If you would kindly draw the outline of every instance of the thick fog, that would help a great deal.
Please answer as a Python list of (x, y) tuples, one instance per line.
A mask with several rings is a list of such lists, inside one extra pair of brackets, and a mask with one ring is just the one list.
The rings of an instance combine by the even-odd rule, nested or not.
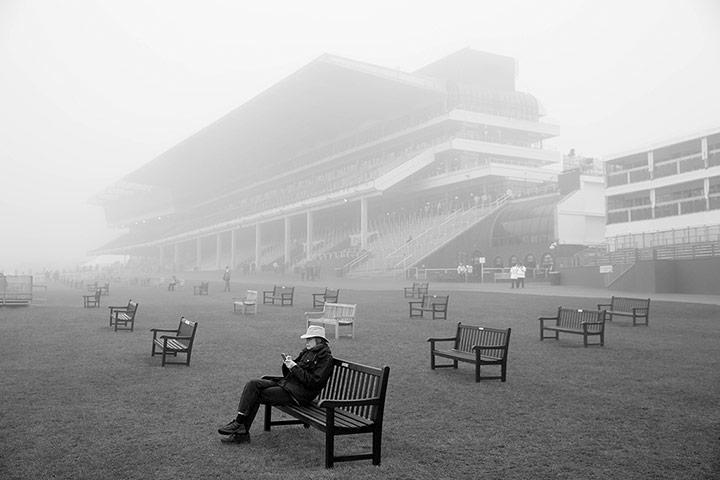
[(464, 47), (515, 57), (518, 63), (517, 88), (536, 96), (562, 133), (549, 147), (597, 157), (720, 125), (720, 3), (715, 0), (664, 1), (467, 1), (251, 2), (164, 0), (77, 0), (72, 2), (3, 0), (0, 4), (0, 270), (9, 273), (72, 267), (90, 259), (85, 254), (118, 234), (106, 228), (102, 208), (89, 200), (119, 179), (325, 53), (410, 72)]

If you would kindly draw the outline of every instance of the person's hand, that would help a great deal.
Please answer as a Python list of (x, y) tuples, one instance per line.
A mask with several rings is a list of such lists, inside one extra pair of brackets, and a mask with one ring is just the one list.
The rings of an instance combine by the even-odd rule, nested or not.
[(296, 364), (293, 360), (291, 356), (287, 355), (283, 363), (288, 369), (292, 369)]

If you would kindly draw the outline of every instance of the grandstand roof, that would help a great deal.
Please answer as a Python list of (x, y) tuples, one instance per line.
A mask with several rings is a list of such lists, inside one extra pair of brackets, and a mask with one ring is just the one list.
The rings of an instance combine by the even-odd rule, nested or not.
[[(402, 72), (330, 55), (323, 55), (262, 93), (172, 148), (155, 159), (126, 176), (125, 181), (129, 182), (172, 187), (176, 192), (195, 192), (199, 198), (208, 195), (203, 186), (215, 191), (224, 183), (239, 181), (249, 170), (279, 167), (282, 162), (357, 132), (374, 124), (396, 118), (440, 101), (445, 91), (444, 82), (428, 76)], [(189, 203), (194, 198), (184, 198)]]

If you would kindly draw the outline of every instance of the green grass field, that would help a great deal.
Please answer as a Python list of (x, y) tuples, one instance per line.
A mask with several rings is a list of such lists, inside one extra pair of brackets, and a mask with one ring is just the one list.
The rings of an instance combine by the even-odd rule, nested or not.
[[(295, 307), (260, 306), (258, 316), (233, 314), (231, 298), (249, 288), (263, 289), (262, 285), (233, 282), (234, 293), (222, 293), (219, 280), (206, 296), (193, 296), (191, 285), (179, 293), (160, 288), (114, 285), (99, 309), (82, 309), (82, 291), (51, 284), (46, 304), (0, 309), (0, 383), (3, 405), (0, 421), (0, 479), (203, 479), (207, 478), (262, 479), (314, 478), (327, 479), (711, 479), (720, 477), (720, 306), (653, 301), (649, 327), (633, 327), (630, 320), (618, 319), (607, 326), (605, 347), (582, 347), (582, 336), (561, 335), (560, 341), (539, 341), (538, 315), (553, 315), (559, 305), (587, 309), (608, 298), (577, 298), (496, 292), (450, 291), (431, 287), (431, 293), (450, 293), (449, 320), (409, 319), (401, 282), (391, 290), (353, 290), (341, 285), (340, 302), (358, 304), (355, 339), (330, 340), (334, 356), (391, 369), (384, 425), (382, 465), (374, 468), (369, 461), (339, 463), (332, 471), (324, 468), (324, 438), (321, 431), (283, 426), (264, 433), (260, 414), (252, 430), (251, 444), (224, 445), (215, 429), (234, 417), (241, 390), (247, 379), (280, 372), (280, 352), (297, 353), (303, 346), (304, 312), (311, 309), (311, 293), (322, 291), (322, 286), (297, 283)], [(428, 337), (453, 335), (458, 320), (468, 324), (512, 328), (507, 381), (490, 380), (475, 384), (472, 365), (461, 364), (459, 369), (430, 370)], [(160, 367), (160, 357), (150, 358), (152, 327), (175, 328), (181, 315), (200, 323), (191, 365)], [(108, 325), (108, 305), (125, 305), (130, 297), (140, 303), (134, 332), (114, 332)], [(340, 437), (337, 451), (370, 450), (370, 436)]]

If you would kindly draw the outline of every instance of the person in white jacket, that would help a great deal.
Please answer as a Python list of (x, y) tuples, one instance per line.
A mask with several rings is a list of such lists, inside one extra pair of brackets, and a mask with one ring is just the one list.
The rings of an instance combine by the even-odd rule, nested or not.
[(520, 262), (516, 265), (517, 271), (517, 277), (516, 284), (517, 288), (524, 288), (524, 284), (526, 273), (526, 267)]

